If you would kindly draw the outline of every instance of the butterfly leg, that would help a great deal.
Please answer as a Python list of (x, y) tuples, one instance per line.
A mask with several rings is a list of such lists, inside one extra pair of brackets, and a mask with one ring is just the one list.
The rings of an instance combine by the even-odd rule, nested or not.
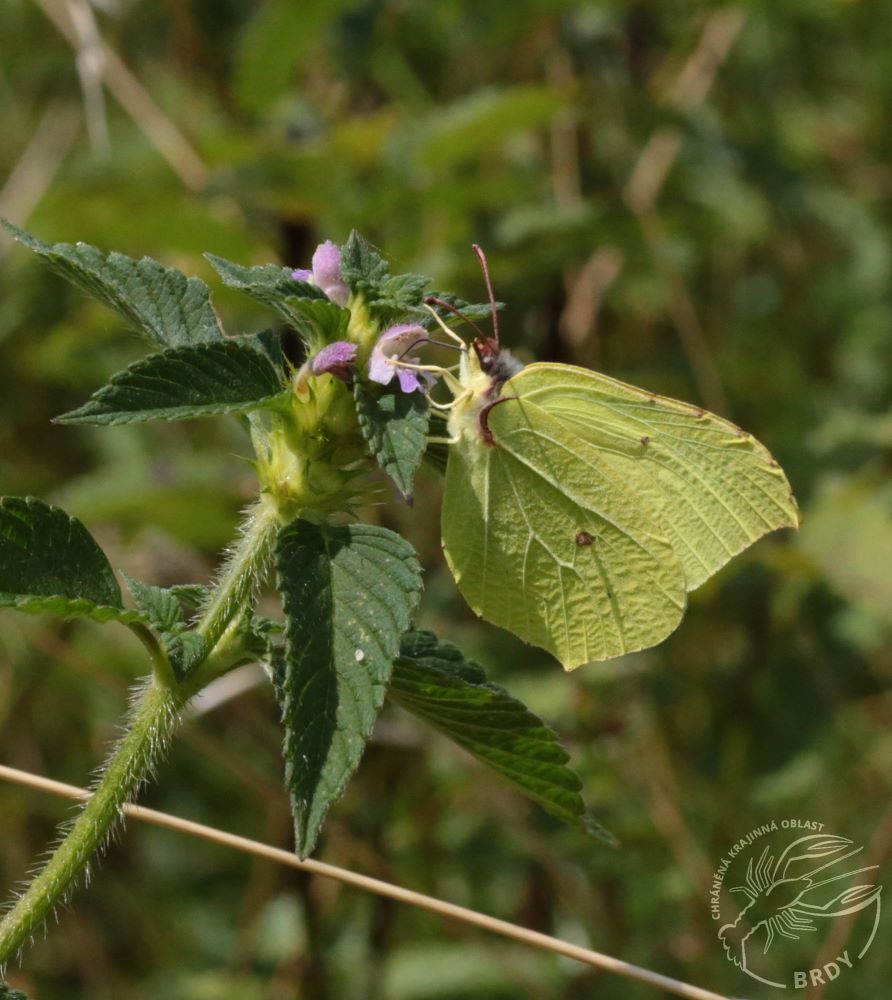
[(391, 364), (395, 366), (404, 368), (415, 371), (432, 373), (444, 380), (451, 391), (457, 396), (465, 393), (465, 388), (459, 380), (449, 369), (441, 366), (433, 365), (421, 365), (398, 360), (392, 360)]
[(472, 390), (465, 390), (448, 403), (442, 403), (429, 398), (429, 405), (433, 408), (439, 411), (449, 411), (458, 404), (466, 401), (472, 394)]

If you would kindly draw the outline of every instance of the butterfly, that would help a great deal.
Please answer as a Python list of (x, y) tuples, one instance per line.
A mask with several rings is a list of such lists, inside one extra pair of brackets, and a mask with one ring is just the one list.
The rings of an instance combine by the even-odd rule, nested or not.
[[(494, 337), (479, 336), (462, 349), (457, 373), (446, 378), (454, 397), (448, 408), (449, 447), (442, 512), (444, 554), (464, 599), (481, 617), (552, 653), (568, 669), (654, 646), (675, 630), (683, 615), (688, 595), (732, 558), (770, 530), (799, 526), (798, 508), (783, 470), (763, 445), (736, 425), (699, 407), (651, 393), (590, 370), (566, 364), (538, 363), (521, 367), (499, 344), (496, 310), (493, 305)], [(491, 302), (495, 303), (484, 255), (475, 247), (484, 269)]]

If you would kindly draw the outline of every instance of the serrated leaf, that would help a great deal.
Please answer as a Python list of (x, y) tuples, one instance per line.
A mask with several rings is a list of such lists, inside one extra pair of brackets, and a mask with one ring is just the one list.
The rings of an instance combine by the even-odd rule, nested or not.
[(374, 298), (369, 298), (369, 308), (373, 316), (381, 323), (392, 323), (409, 315), (423, 315), (429, 317), (427, 310), (423, 306), (424, 290), (431, 280), (423, 275), (411, 273), (388, 276), (376, 291)]
[(105, 555), (82, 523), (59, 509), (34, 498), (0, 497), (0, 606), (28, 613), (52, 613), (65, 617), (84, 617), (101, 622), (113, 620), (128, 623), (145, 619), (141, 612), (124, 610), (119, 585)]
[(170, 593), (174, 595), (181, 605), (191, 610), (195, 610), (201, 607), (209, 595), (210, 591), (207, 586), (199, 584), (178, 584), (169, 588)]
[(431, 281), (427, 276), (415, 273), (406, 273), (390, 276), (382, 283), (380, 291), (382, 299), (387, 299), (412, 305), (420, 303), (423, 297), (424, 290)]
[(407, 501), (412, 498), (414, 476), (423, 458), (427, 444), (429, 405), (425, 394), (420, 392), (406, 393), (395, 391), (380, 393), (357, 382), (354, 388), (359, 423), (363, 435), (380, 466), (392, 479)]
[(285, 623), (278, 620), (255, 614), (251, 617), (250, 625), (252, 629), (256, 634), (264, 636), (281, 635), (285, 633)]
[(137, 606), (147, 617), (151, 625), (163, 631), (170, 631), (183, 623), (183, 619), (180, 601), (172, 589), (147, 584), (130, 577), (127, 573), (122, 573)]
[(290, 326), (297, 330), (307, 342), (317, 348), (334, 340), (343, 339), (349, 320), (349, 312), (330, 300), (316, 284), (294, 280), (291, 269), (275, 265), (245, 267), (212, 254), (205, 254), (226, 285), (242, 291), (271, 308)]
[(341, 272), (344, 279), (354, 292), (362, 293), (367, 297), (378, 298), (389, 276), (389, 267), (387, 262), (372, 245), (354, 230), (341, 250)]
[(127, 625), (138, 623), (146, 623), (144, 614), (136, 610), (99, 605), (84, 598), (71, 598), (56, 596), (17, 595), (0, 592), (0, 609), (6, 608), (28, 614), (51, 614), (63, 619), (84, 618), (98, 623), (115, 622)]
[[(491, 319), (492, 307), (489, 303), (470, 303), (451, 293), (439, 292), (430, 292), (426, 298), (435, 298), (447, 303), (461, 312), (462, 316), (468, 320), (475, 321)], [(452, 326), (460, 325), (461, 321), (452, 310), (442, 306), (434, 305), (434, 310), (447, 325)], [(419, 323), (428, 328), (433, 328), (437, 325), (426, 308), (421, 308), (419, 312)], [(503, 302), (497, 301), (494, 307), (501, 312), (506, 306)]]
[(256, 299), (269, 305), (274, 305), (279, 301), (285, 299), (307, 298), (327, 300), (327, 296), (317, 285), (297, 280), (293, 277), (293, 269), (273, 264), (246, 267), (211, 253), (205, 253), (205, 257), (211, 264), (227, 286), (244, 291)]
[(265, 353), (276, 369), (281, 371), (285, 360), (281, 334), (273, 329), (267, 329), (243, 338), (238, 338), (236, 342), (244, 342), (248, 343), (257, 350)]
[(287, 658), (281, 687), (285, 742), (286, 775), (294, 816), (297, 853), (303, 858), (312, 851), (326, 813), (356, 769), (383, 701), (394, 658), (422, 587), (416, 555), (408, 542), (386, 529), (361, 523), (338, 527), (297, 520), (281, 531), (277, 549), (278, 584), (286, 615)]
[(350, 311), (328, 300), (304, 299), (293, 302), (291, 308), (289, 321), (301, 336), (307, 346), (309, 352), (314, 353), (322, 347), (335, 341), (347, 339), (347, 331), (350, 318)]
[(503, 689), (488, 682), (481, 667), (465, 658), (457, 648), (439, 640), (431, 632), (412, 631), (402, 638), (399, 657), (394, 665), (388, 695), (404, 708), (443, 733), (483, 763), (492, 768), (551, 813), (565, 822), (589, 829), (591, 825), (580, 792), (582, 786), (578, 777), (567, 765), (569, 756), (560, 744), (554, 731), (519, 701)]
[(278, 651), (284, 657), (280, 641), (285, 631), (285, 623), (257, 615), (253, 615), (239, 626), (239, 638), (242, 648), (257, 659), (271, 664), (274, 653)]
[(181, 680), (203, 659), (207, 651), (207, 643), (203, 636), (189, 629), (183, 614), (184, 595), (191, 600), (196, 590), (206, 594), (206, 588), (189, 585), (171, 588), (165, 588), (141, 582), (123, 574), (136, 604), (145, 617), (146, 622), (157, 632), (162, 646), (177, 678)]
[(58, 423), (91, 423), (109, 425), (161, 419), (169, 420), (248, 411), (261, 408), (283, 392), (282, 378), (267, 355), (244, 343), (227, 341), (220, 343), (174, 348), (142, 359), (116, 375), (83, 406), (57, 418)]
[(197, 632), (181, 627), (161, 634), (161, 642), (169, 661), (178, 680), (182, 680), (190, 674), (195, 667), (203, 661), (208, 651), (207, 640)]
[(86, 243), (49, 245), (4, 220), (6, 227), (16, 239), (41, 256), (55, 272), (66, 278), (83, 291), (113, 309), (145, 336), (163, 347), (174, 347), (223, 340), (223, 335), (211, 304), (207, 285), (198, 278), (188, 278), (176, 269), (166, 267), (148, 257), (137, 260), (116, 252), (108, 254)]

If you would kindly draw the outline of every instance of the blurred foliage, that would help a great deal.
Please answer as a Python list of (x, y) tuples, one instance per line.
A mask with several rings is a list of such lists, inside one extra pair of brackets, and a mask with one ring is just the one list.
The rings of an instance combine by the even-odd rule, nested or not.
[[(579, 362), (658, 391), (720, 407), (766, 443), (789, 472), (806, 515), (802, 534), (764, 540), (696, 595), (680, 631), (658, 650), (565, 675), (544, 656), (475, 621), (457, 596), (439, 555), (437, 478), (424, 479), (414, 510), (387, 506), (376, 516), (408, 532), (429, 564), (422, 624), (456, 641), (563, 734), (599, 815), (623, 843), (614, 851), (562, 827), (395, 710), (385, 718), (346, 797), (333, 813), (320, 852), (326, 859), (419, 888), (737, 996), (750, 985), (723, 957), (707, 907), (711, 871), (731, 842), (769, 818), (811, 817), (864, 845), (889, 878), (892, 839), (890, 718), (892, 270), (891, 6), (841, 0), (754, 1), (740, 7), (741, 31), (711, 5), (684, 0), (518, 0), (511, 4), (374, 0), (158, 3), (110, 0), (95, 4), (99, 30), (199, 157), (166, 136), (157, 150), (150, 111), (130, 115), (107, 93), (108, 148), (89, 141), (74, 50), (40, 10), (66, 13), (60, 0), (7, 0), (0, 8), (1, 213), (50, 241), (79, 239), (139, 256), (146, 253), (210, 280), (229, 330), (261, 330), (273, 317), (220, 285), (200, 253), (304, 267), (320, 238), (343, 239), (354, 225), (381, 246), (399, 270), (420, 270), (473, 302), (483, 286), (469, 243), (487, 246), (508, 343), (523, 356)], [(97, 998), (441, 1000), (643, 998), (655, 992), (382, 901), (134, 824), (97, 869), (92, 885), (29, 952), (11, 983), (46, 1000)], [(252, 487), (244, 438), (235, 420), (99, 429), (49, 425), (140, 352), (115, 319), (4, 242), (0, 247), (0, 493), (39, 494), (85, 519), (117, 565), (158, 584), (206, 579)], [(82, 784), (114, 735), (128, 686), (145, 667), (140, 649), (122, 629), (0, 618), (0, 760)], [(154, 806), (282, 845), (291, 839), (272, 696), (259, 688), (188, 724), (145, 799)], [(6, 785), (0, 788), (0, 884), (10, 888), (28, 869), (69, 807)], [(892, 975), (892, 954), (880, 945), (831, 987), (834, 998), (879, 996)], [(666, 181), (636, 201), (666, 148)]]

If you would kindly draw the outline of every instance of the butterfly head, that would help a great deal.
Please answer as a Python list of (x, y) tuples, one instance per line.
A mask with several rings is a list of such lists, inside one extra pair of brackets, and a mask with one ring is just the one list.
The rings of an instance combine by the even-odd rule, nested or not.
[[(435, 296), (426, 298), (426, 304), (434, 319), (449, 338), (458, 342), (461, 353), (457, 376), (444, 373), (445, 379), (455, 398), (452, 403), (442, 408), (449, 410), (450, 437), (454, 442), (467, 437), (482, 437), (486, 443), (493, 443), (486, 426), (485, 414), (501, 398), (502, 386), (524, 366), (507, 350), (502, 348), (500, 342), (497, 309), (485, 253), (476, 243), (473, 247), (484, 274), (491, 310), (493, 333), (488, 335), (453, 304)], [(447, 310), (472, 327), (477, 335), (471, 342), (470, 347), (448, 328), (433, 306)]]
[(485, 336), (478, 330), (479, 336), (471, 343), (478, 360), (481, 371), (490, 377), (491, 381), (488, 394), (491, 399), (497, 397), (503, 384), (524, 366), (507, 350), (501, 347), (499, 334), (498, 313), (486, 255), (480, 245), (474, 244), (473, 249), (479, 260), (485, 281), (490, 304), (493, 330), (492, 336)]
[(506, 349), (500, 346), (498, 339), (492, 337), (488, 338), (477, 338), (471, 343), (477, 358), (480, 370), (490, 378), (490, 385), (487, 393), (492, 397), (497, 396), (503, 384), (522, 369), (523, 364)]

